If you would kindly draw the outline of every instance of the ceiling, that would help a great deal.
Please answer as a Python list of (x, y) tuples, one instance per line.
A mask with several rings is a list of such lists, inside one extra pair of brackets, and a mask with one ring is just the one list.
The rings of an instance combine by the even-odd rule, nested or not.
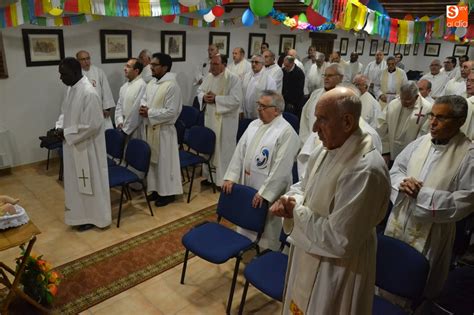
[[(408, 0), (378, 0), (381, 5), (385, 8), (391, 18), (404, 18), (409, 13), (415, 17), (421, 17), (425, 15), (432, 16), (437, 16), (445, 14), (446, 10), (446, 5), (457, 4), (459, 0), (446, 1), (428, 0), (420, 0), (416, 1)], [(298, 0), (275, 0), (274, 7), (278, 10), (286, 13), (290, 16), (306, 11), (306, 6)], [(242, 0), (235, 0), (231, 3), (224, 6), (227, 8), (246, 8), (249, 6), (248, 1)], [(470, 23), (474, 23), (474, 13), (469, 16)]]

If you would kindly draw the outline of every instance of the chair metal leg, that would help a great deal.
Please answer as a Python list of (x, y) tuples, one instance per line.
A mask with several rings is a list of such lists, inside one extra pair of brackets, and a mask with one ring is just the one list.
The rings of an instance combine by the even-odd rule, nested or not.
[(182, 273), (180, 283), (183, 284), (184, 284), (184, 280), (187, 266), (187, 262), (189, 253), (189, 250), (186, 249), (184, 259)]
[(212, 172), (210, 164), (210, 162), (208, 162), (207, 165), (208, 165), (209, 173), (212, 185), (213, 191), (213, 193), (216, 193), (216, 189), (215, 185), (216, 186), (213, 179)]
[(154, 214), (152, 210), (152, 207), (151, 207), (149, 199), (148, 200), (145, 186), (144, 181), (141, 181), (142, 188), (143, 194), (144, 192), (145, 199), (147, 202), (151, 215), (152, 216), (154, 216)]
[(188, 195), (187, 203), (191, 202), (190, 201), (190, 198), (192, 190), (193, 180), (194, 180), (195, 172), (196, 165), (193, 165), (192, 177), (191, 178), (189, 190)]
[(243, 314), (244, 307), (245, 305), (246, 297), (249, 285), (249, 282), (250, 281), (246, 280), (244, 286), (244, 288), (240, 305), (238, 314), (241, 315)]
[(117, 224), (117, 228), (119, 227), (120, 223), (122, 207), (124, 191), (125, 191), (125, 185), (122, 185), (121, 195), (119, 207), (118, 219)]
[(50, 151), (52, 150), (48, 149), (47, 156), (47, 161), (46, 170), (50, 169), (49, 168)]
[(227, 307), (226, 314), (230, 315), (231, 311), (233, 297), (237, 280), (237, 278), (241, 257), (236, 257), (236, 260), (231, 288), (227, 304)]

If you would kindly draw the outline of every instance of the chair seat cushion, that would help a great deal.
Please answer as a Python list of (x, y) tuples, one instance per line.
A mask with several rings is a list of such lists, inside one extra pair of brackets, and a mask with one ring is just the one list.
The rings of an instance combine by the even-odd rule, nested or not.
[(213, 222), (209, 222), (192, 229), (183, 236), (182, 241), (183, 245), (194, 254), (206, 260), (215, 264), (221, 264), (232, 258), (237, 256), (241, 250), (245, 249), (251, 245), (252, 241), (246, 237), (220, 224)]
[(244, 276), (251, 284), (264, 293), (276, 300), (282, 301), (285, 279), (286, 272), (288, 261), (288, 256), (280, 252), (274, 252), (272, 251), (253, 259), (246, 267), (244, 271)]
[(373, 309), (372, 314), (375, 315), (406, 315), (408, 314), (399, 307), (391, 303), (383, 298), (376, 295), (374, 295), (373, 304)]
[(197, 155), (186, 151), (179, 151), (180, 162), (181, 168), (198, 164), (203, 163), (207, 162), (205, 161), (207, 160), (202, 157)]
[(139, 177), (134, 173), (126, 168), (121, 166), (112, 166), (114, 167), (109, 167), (109, 187), (121, 186), (121, 185), (139, 181)]
[(117, 166), (117, 164), (113, 159), (109, 158), (107, 158), (107, 161), (108, 167), (115, 166)]

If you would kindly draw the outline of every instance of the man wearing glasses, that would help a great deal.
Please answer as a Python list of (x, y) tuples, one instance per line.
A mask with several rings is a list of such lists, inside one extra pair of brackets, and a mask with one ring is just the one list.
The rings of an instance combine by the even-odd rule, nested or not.
[(377, 130), (382, 140), (383, 152), (383, 156), (389, 166), (402, 150), (411, 142), (421, 136), (429, 132), (429, 122), (427, 114), (431, 111), (431, 104), (419, 95), (417, 84), (411, 81), (400, 88), (400, 97), (390, 102), (383, 114), (379, 120), (379, 126)]
[(456, 222), (466, 217), (473, 212), (474, 194), (474, 183), (472, 175), (474, 171), (474, 145), (464, 133), (460, 132), (460, 128), (465, 122), (467, 114), (467, 102), (463, 97), (451, 95), (439, 97), (428, 114), (430, 125), (430, 134), (421, 137), (409, 144), (396, 159), (390, 172), (392, 187), (391, 199), (394, 205), (384, 234), (404, 241), (426, 256), (430, 263), (430, 271), (424, 294), (427, 298), (434, 298), (439, 294), (447, 277), (450, 263), (452, 250), (456, 229)]
[[(258, 207), (265, 201), (271, 204), (288, 189), (292, 182), (292, 167), (299, 148), (298, 136), (290, 124), (280, 115), (284, 109), (284, 101), (281, 95), (271, 90), (264, 90), (255, 105), (257, 109), (259, 118), (250, 123), (238, 144), (225, 174), (222, 188), (224, 193), (230, 193), (234, 182), (249, 186), (258, 190), (253, 199), (253, 206)], [(269, 213), (267, 217), (266, 225), (259, 246), (276, 250), (280, 247), (279, 238), (281, 227), (281, 220)], [(240, 228), (239, 232), (255, 240), (257, 234)]]
[(260, 93), (264, 90), (276, 90), (276, 84), (264, 67), (264, 58), (260, 55), (254, 55), (251, 60), (251, 71), (246, 73), (244, 77), (242, 85), (243, 91), (243, 103), (242, 110), (244, 118), (256, 119), (258, 117), (257, 108), (255, 105), (259, 97)]

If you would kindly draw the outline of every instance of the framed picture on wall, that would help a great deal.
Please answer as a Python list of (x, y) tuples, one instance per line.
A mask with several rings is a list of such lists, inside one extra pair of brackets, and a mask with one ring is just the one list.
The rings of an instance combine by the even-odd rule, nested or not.
[(383, 46), (383, 51), (384, 55), (387, 55), (385, 56), (389, 55), (390, 51), (390, 42), (388, 41), (384, 41)]
[(64, 49), (63, 30), (47, 29), (22, 29), (23, 44), (25, 53), (26, 66), (29, 67), (38, 66), (59, 65), (60, 61), (65, 57)]
[(131, 30), (100, 30), (101, 56), (101, 63), (114, 63), (127, 62), (127, 60), (131, 58), (132, 45), (131, 40)]
[(340, 46), (339, 50), (340, 54), (344, 56), (347, 55), (348, 45), (349, 38), (341, 38), (340, 42)]
[(360, 56), (364, 54), (365, 39), (357, 39), (356, 41), (355, 52)]
[(161, 31), (161, 52), (165, 53), (171, 56), (172, 61), (185, 61), (186, 57), (186, 31)]
[(401, 45), (399, 44), (394, 44), (394, 48), (393, 53), (394, 55), (398, 53), (401, 53)]
[(424, 56), (429, 56), (438, 57), (440, 52), (440, 45), (442, 44), (436, 43), (426, 43), (425, 46), (424, 52)]
[(250, 59), (253, 55), (260, 54), (261, 48), (261, 44), (266, 41), (265, 40), (266, 36), (264, 33), (249, 33), (248, 52), (248, 58)]
[(281, 54), (290, 49), (294, 49), (295, 47), (296, 39), (296, 35), (280, 35), (279, 52), (279, 54)]
[(404, 56), (408, 56), (410, 53), (411, 48), (411, 44), (408, 44), (404, 46)]
[(413, 55), (416, 56), (418, 55), (419, 45), (417, 42), (415, 45), (414, 43), (413, 50)]
[(378, 48), (378, 40), (371, 40), (370, 48), (369, 53), (370, 56), (375, 56), (377, 52)]
[(467, 45), (454, 45), (453, 53), (452, 55), (456, 57), (459, 57), (464, 55), (468, 55), (469, 46)]
[(230, 32), (210, 32), (209, 35), (209, 45), (213, 44), (216, 45), (217, 49), (218, 49), (220, 54), (225, 54), (228, 58), (229, 56), (230, 36)]

